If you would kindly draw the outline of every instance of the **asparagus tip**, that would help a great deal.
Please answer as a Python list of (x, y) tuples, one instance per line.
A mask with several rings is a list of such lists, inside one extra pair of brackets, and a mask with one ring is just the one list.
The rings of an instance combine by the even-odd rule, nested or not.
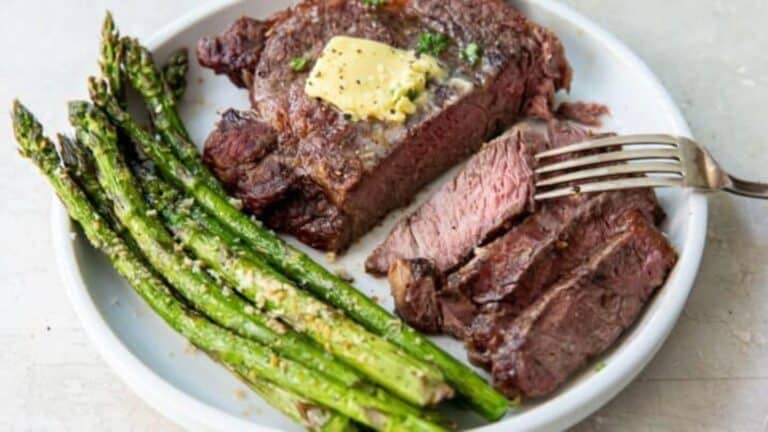
[(113, 37), (118, 35), (113, 17), (111, 11), (107, 10), (105, 16), (102, 26), (102, 34), (105, 38), (111, 36)]

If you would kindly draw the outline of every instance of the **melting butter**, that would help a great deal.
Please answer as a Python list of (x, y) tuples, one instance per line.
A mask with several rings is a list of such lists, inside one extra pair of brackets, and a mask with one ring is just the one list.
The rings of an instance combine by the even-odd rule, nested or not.
[(419, 104), (423, 102), (425, 89), (428, 79), (444, 79), (447, 74), (436, 58), (426, 55), (417, 56), (415, 52), (398, 49), (386, 44), (370, 40), (345, 36), (336, 36), (327, 43), (308, 76), (305, 86), (305, 92), (308, 96), (319, 98), (333, 105), (356, 120), (372, 118), (392, 122), (403, 122), (408, 115), (415, 112)]

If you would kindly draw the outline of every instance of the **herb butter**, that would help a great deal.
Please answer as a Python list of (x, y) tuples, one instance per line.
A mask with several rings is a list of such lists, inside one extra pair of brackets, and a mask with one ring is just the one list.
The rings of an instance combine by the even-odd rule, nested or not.
[(408, 115), (415, 112), (424, 92), (428, 80), (445, 78), (446, 72), (435, 57), (423, 54), (417, 56), (415, 52), (398, 49), (386, 44), (370, 40), (337, 35), (327, 43), (308, 76), (305, 86), (307, 96), (319, 98), (333, 105), (356, 120), (372, 118), (392, 122), (403, 122)]

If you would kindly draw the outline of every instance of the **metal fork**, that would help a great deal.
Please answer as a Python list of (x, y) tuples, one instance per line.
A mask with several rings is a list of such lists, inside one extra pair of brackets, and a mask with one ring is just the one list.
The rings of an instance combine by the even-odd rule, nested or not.
[[(705, 192), (726, 191), (734, 194), (755, 198), (768, 199), (768, 184), (746, 181), (730, 175), (722, 169), (706, 149), (689, 138), (658, 134), (640, 134), (608, 137), (586, 141), (539, 153), (535, 156), (541, 165), (534, 171), (537, 175), (536, 185), (537, 189), (536, 200), (544, 200), (573, 194), (648, 187), (674, 187), (691, 188)], [(542, 162), (549, 158), (586, 152), (592, 153), (546, 164)], [(606, 152), (595, 153), (594, 150), (616, 147)], [(628, 149), (617, 149), (624, 146), (633, 146)]]

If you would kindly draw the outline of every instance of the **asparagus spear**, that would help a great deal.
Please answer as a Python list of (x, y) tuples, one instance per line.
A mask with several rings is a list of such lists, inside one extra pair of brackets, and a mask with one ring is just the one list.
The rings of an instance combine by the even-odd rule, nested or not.
[(121, 104), (125, 108), (125, 97), (124, 74), (122, 67), (125, 52), (124, 46), (120, 41), (120, 36), (110, 12), (107, 11), (102, 28), (99, 64), (102, 74), (108, 82), (112, 92)]
[(405, 355), (393, 345), (369, 333), (352, 321), (293, 285), (291, 281), (276, 272), (258, 257), (246, 257), (238, 250), (227, 247), (226, 240), (211, 234), (194, 220), (185, 204), (173, 203), (170, 196), (163, 194), (161, 182), (146, 175), (139, 174), (142, 184), (164, 217), (168, 226), (181, 241), (218, 272), (242, 294), (251, 301), (266, 308), (270, 315), (276, 316), (323, 344), (331, 352), (403, 398), (419, 405), (437, 402), (451, 393), (450, 388), (443, 384), (441, 373), (422, 362)]
[[(133, 180), (130, 175), (119, 179), (129, 194), (129, 199), (116, 195), (100, 181), (103, 187), (114, 203), (113, 207), (121, 223), (126, 227), (149, 261), (197, 308), (225, 327), (241, 335), (273, 346), (293, 358), (343, 382), (348, 385), (354, 385), (362, 380), (360, 375), (339, 363), (319, 348), (309, 344), (302, 336), (286, 331), (280, 323), (257, 313), (252, 305), (232, 293), (228, 286), (221, 287), (204, 272), (201, 267), (187, 257), (171, 252), (178, 247), (151, 210), (144, 205), (143, 198), (133, 184)], [(104, 118), (100, 119), (97, 112), (83, 103), (72, 103), (71, 108), (71, 119), (78, 129), (78, 137), (85, 145), (93, 145), (92, 151), (98, 163), (99, 157), (123, 160), (116, 147), (112, 148), (105, 145), (98, 147), (94, 146), (102, 139), (114, 144), (115, 134)], [(98, 173), (104, 175), (103, 168)], [(104, 135), (96, 136), (97, 131)]]
[(126, 50), (125, 68), (130, 81), (143, 97), (152, 116), (153, 122), (164, 141), (170, 145), (177, 156), (194, 176), (210, 188), (218, 193), (225, 194), (223, 187), (202, 162), (197, 147), (192, 143), (176, 109), (176, 103), (155, 65), (151, 53), (145, 48), (140, 45), (138, 41), (124, 38), (122, 42)]
[[(104, 252), (118, 271), (168, 324), (196, 344), (213, 353), (216, 357), (228, 359), (227, 366), (247, 376), (253, 388), (274, 406), (310, 429), (332, 432), (344, 431), (349, 420), (345, 417), (289, 392), (265, 380), (267, 376), (284, 374), (282, 369), (272, 366), (272, 362), (231, 361), (241, 351), (245, 351), (244, 355), (271, 355), (268, 351), (247, 340), (240, 341), (232, 334), (212, 324), (199, 315), (188, 309), (175, 299), (167, 287), (122, 240), (108, 225), (103, 217), (90, 204), (85, 194), (61, 165), (52, 142), (43, 135), (41, 126), (28, 110), (15, 100), (13, 108), (13, 126), (22, 156), (30, 158), (49, 180), (72, 218), (80, 224), (91, 243)], [(221, 347), (215, 338), (219, 333), (242, 344)], [(246, 352), (255, 347), (253, 354)]]
[(171, 152), (138, 125), (116, 102), (105, 90), (104, 83), (91, 79), (90, 86), (91, 96), (95, 103), (107, 111), (110, 116), (142, 149), (152, 159), (165, 178), (179, 186), (196, 199), (198, 203), (246, 242), (275, 268), (287, 275), (320, 298), (344, 311), (350, 316), (370, 330), (388, 339), (416, 357), (429, 360), (439, 367), (448, 381), (466, 400), (477, 411), (489, 420), (497, 420), (506, 412), (509, 402), (470, 368), (443, 351), (428, 339), (394, 317), (382, 307), (349, 284), (324, 268), (302, 252), (287, 244), (271, 231), (246, 216), (223, 195), (201, 183)]
[[(209, 353), (207, 354), (218, 361), (242, 380), (245, 385), (258, 394), (270, 405), (277, 408), (295, 422), (318, 432), (353, 432), (357, 430), (348, 417), (334, 413), (320, 406), (310, 403), (305, 399), (268, 381), (261, 379), (252, 380), (247, 377), (250, 373), (249, 368), (241, 364), (231, 364), (223, 362), (214, 355)], [(206, 349), (199, 347), (202, 351)]]
[(185, 92), (187, 85), (187, 73), (189, 68), (188, 59), (188, 52), (186, 48), (181, 48), (172, 54), (168, 59), (162, 69), (162, 78), (171, 97), (177, 102), (181, 100)]
[(95, 166), (91, 155), (78, 143), (73, 139), (60, 134), (58, 138), (63, 164), (67, 169), (70, 175), (85, 192), (91, 202), (95, 207), (99, 214), (110, 223), (111, 227), (121, 236), (125, 234), (124, 228), (119, 222), (115, 214), (108, 196), (104, 192), (95, 175)]

